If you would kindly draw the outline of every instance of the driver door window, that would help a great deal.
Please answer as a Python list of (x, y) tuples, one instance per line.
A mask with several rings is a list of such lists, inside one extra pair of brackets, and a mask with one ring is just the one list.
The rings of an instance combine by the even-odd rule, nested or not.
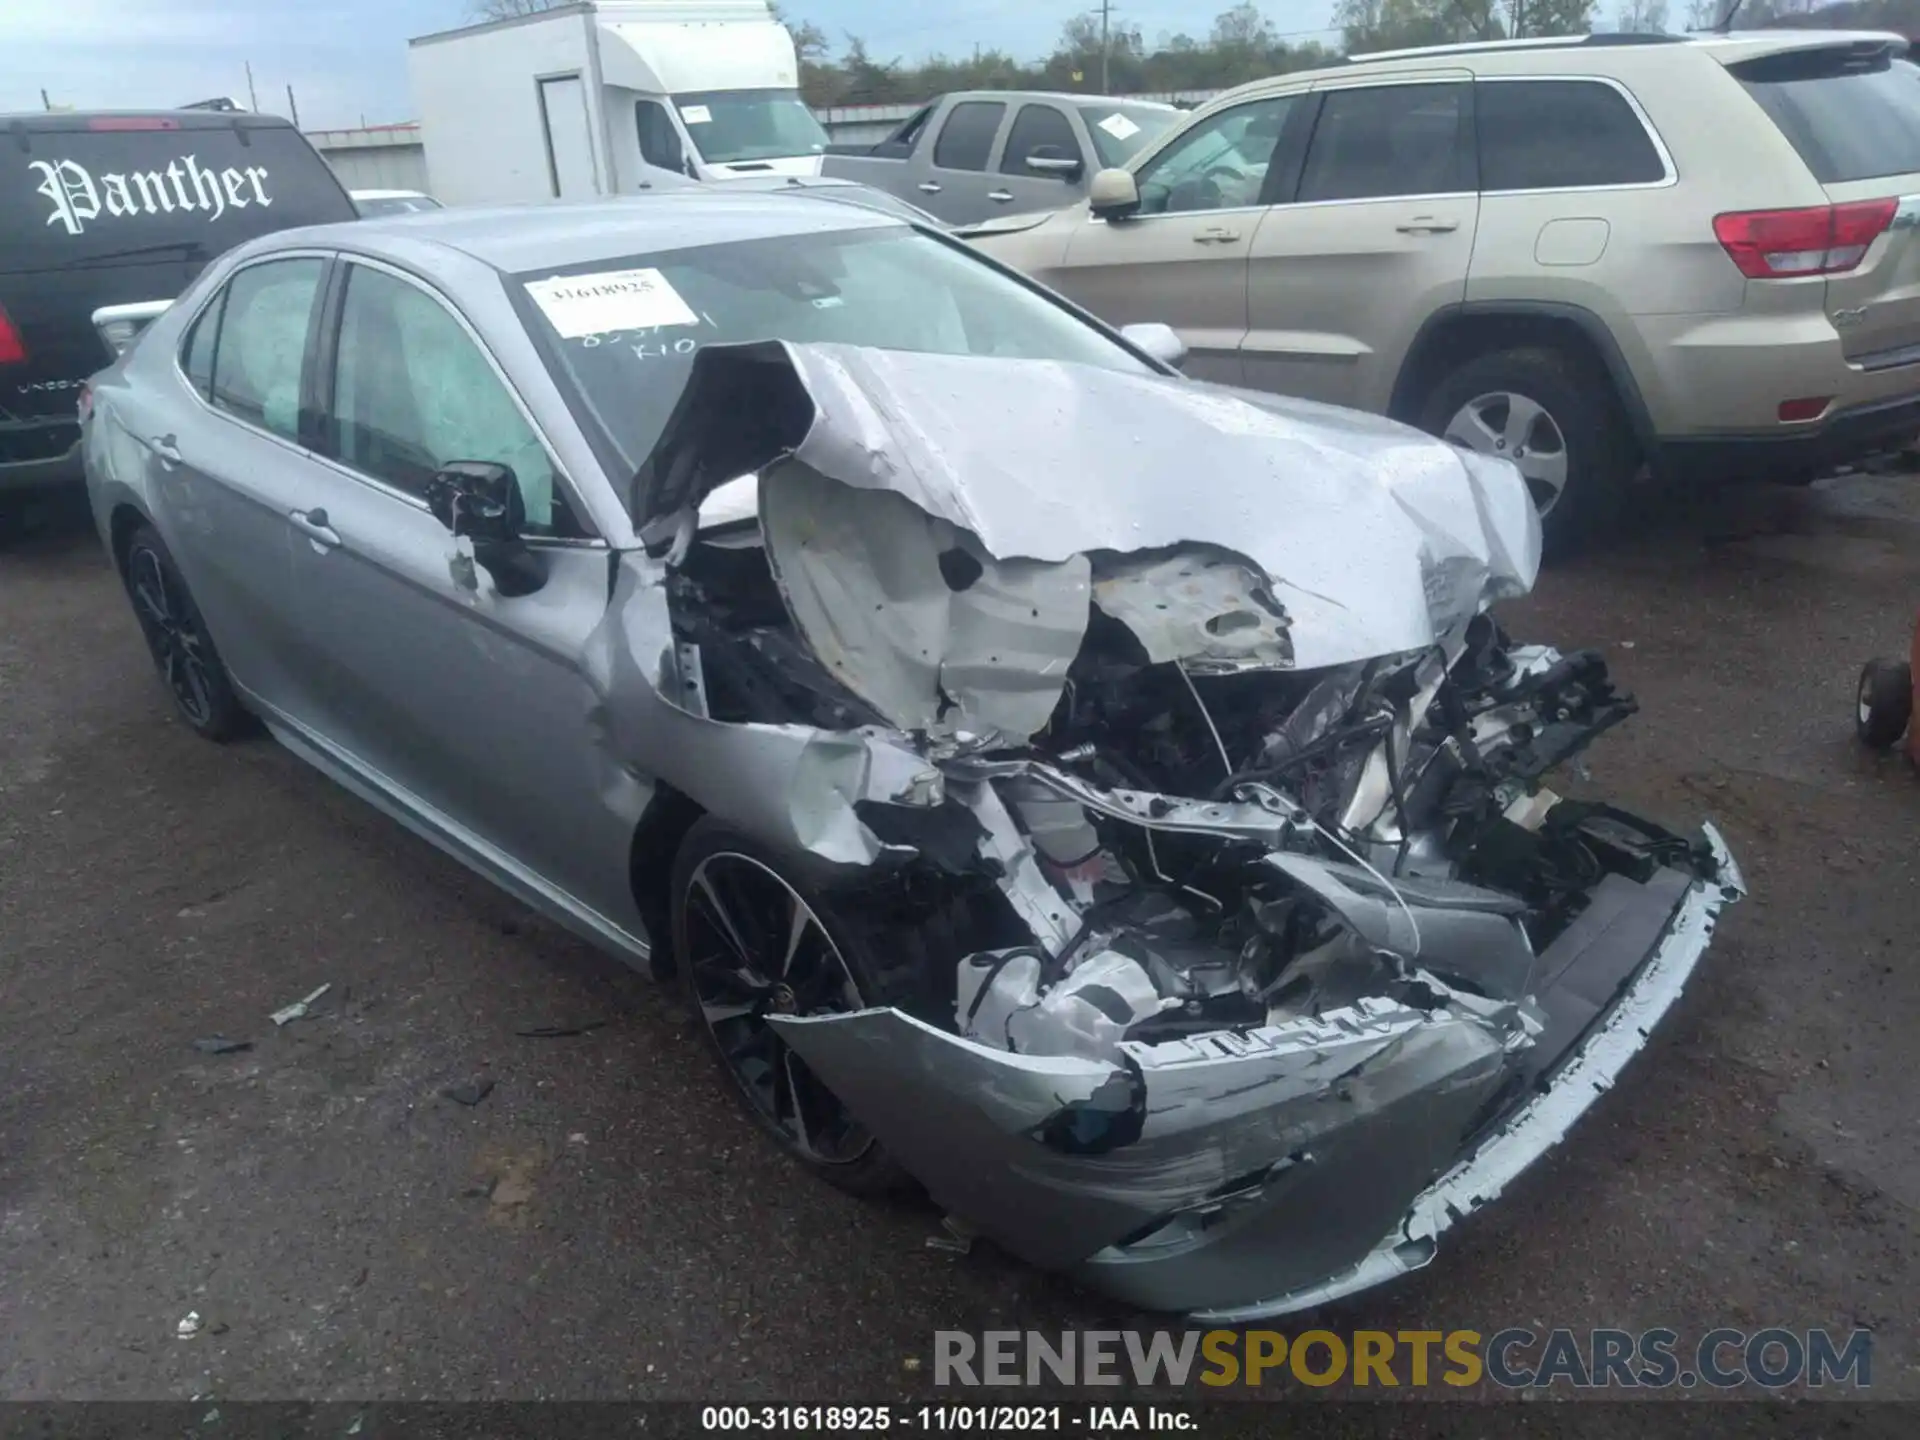
[(636, 120), (639, 144), (643, 161), (650, 166), (681, 172), (685, 170), (685, 155), (678, 131), (664, 105), (656, 101), (642, 100), (636, 103)]
[(1139, 173), (1140, 215), (1167, 215), (1252, 207), (1259, 204), (1269, 164), (1290, 112), (1301, 96), (1287, 95), (1266, 98), (1224, 111), (1197, 125), (1146, 164)]
[(343, 464), (419, 497), (436, 470), (455, 459), (502, 463), (513, 468), (525, 504), (528, 534), (576, 537), (582, 534), (556, 484), (552, 463), (542, 443), (479, 345), (441, 302), (416, 285), (364, 264), (350, 269), (342, 315), (331, 422), (333, 452)]

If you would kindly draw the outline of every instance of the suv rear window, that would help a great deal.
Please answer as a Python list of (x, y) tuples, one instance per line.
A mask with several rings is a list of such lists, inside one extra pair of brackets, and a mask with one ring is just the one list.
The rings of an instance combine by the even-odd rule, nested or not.
[(1820, 183), (1829, 184), (1920, 172), (1920, 68), (1905, 59), (1896, 59), (1884, 45), (1865, 47), (1835, 47), (1773, 55), (1729, 67), (1729, 71), (1770, 116)]
[(1634, 110), (1619, 92), (1601, 82), (1572, 80), (1482, 81), (1476, 85), (1475, 105), (1483, 192), (1629, 185), (1658, 182), (1665, 177), (1665, 165)]
[(62, 128), (32, 126), (16, 132), (26, 142), (0, 145), (0, 272), (143, 260), (205, 261), (255, 236), (304, 225), (351, 220), (358, 214), (337, 179), (305, 139), (289, 126), (198, 125), (99, 117), (97, 125), (167, 124), (167, 128)]

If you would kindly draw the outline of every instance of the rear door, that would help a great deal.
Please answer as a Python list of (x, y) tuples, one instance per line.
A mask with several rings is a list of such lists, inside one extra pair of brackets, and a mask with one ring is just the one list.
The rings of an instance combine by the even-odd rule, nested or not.
[[(302, 414), (301, 395), (329, 257), (314, 253), (277, 255), (241, 267), (200, 311), (167, 371), (150, 386), (139, 385), (121, 419), (145, 451), (147, 475), (166, 537), (235, 679), (250, 694), (284, 712), (300, 713), (303, 686), (294, 642), (290, 515), (305, 505), (312, 470), (311, 417)], [(143, 353), (136, 357), (146, 374), (160, 357)]]
[(1250, 100), (1199, 120), (1145, 162), (1135, 174), (1142, 204), (1133, 216), (1111, 220), (1086, 218), (1069, 239), (1064, 264), (1044, 278), (1111, 325), (1161, 321), (1172, 326), (1189, 347), (1186, 371), (1200, 379), (1239, 384), (1248, 325), (1248, 263), (1266, 194), (1292, 153), (1287, 141), (1307, 118), (1305, 85), (1298, 90)]
[(1729, 66), (1729, 71), (1778, 126), (1837, 208), (1835, 248), (1868, 245), (1860, 263), (1826, 281), (1827, 308), (1850, 360), (1871, 366), (1920, 361), (1920, 67), (1895, 55), (1884, 41), (1869, 41), (1791, 51)]
[(1076, 199), (1087, 171), (1087, 160), (1073, 122), (1063, 107), (1042, 100), (1020, 104), (996, 158), (996, 182), (986, 195), (995, 207), (1010, 213), (1059, 209)]
[(960, 224), (994, 213), (999, 206), (987, 197), (1000, 178), (989, 171), (1009, 109), (1003, 101), (967, 101), (954, 104), (921, 149), (927, 158), (910, 198), (940, 219)]
[(1425, 315), (1464, 298), (1478, 215), (1471, 77), (1464, 72), (1429, 72), (1386, 81), (1327, 83), (1314, 87), (1319, 108), (1296, 187), (1262, 217), (1251, 247), (1245, 382), (1256, 388), (1364, 409), (1383, 409), (1401, 358)]
[[(179, 115), (36, 118), (13, 126), (0, 148), (0, 302), (17, 334), (22, 357), (0, 367), (0, 425), (72, 421), (77, 393), (85, 378), (112, 359), (91, 326), (91, 312), (102, 305), (174, 298), (214, 259), (244, 240), (287, 228), (356, 218), (351, 201), (323, 160), (293, 127), (254, 116)], [(0, 434), (0, 462), (8, 457)]]

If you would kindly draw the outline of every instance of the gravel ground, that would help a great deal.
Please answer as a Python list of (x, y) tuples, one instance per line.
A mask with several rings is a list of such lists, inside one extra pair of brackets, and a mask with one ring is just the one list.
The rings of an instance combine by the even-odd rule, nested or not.
[[(0, 1379), (6, 1398), (885, 1398), (924, 1392), (934, 1330), (1125, 1325), (1140, 1319), (980, 1248), (962, 1258), (925, 1248), (938, 1219), (921, 1205), (863, 1206), (793, 1171), (738, 1118), (671, 996), (539, 920), (265, 740), (214, 748), (172, 720), (110, 569), (83, 526), (56, 524), (0, 553)], [(1869, 653), (1904, 650), (1920, 589), (1920, 489), (1909, 479), (1857, 478), (1648, 516), (1647, 538), (1554, 572), (1507, 619), (1520, 637), (1604, 647), (1644, 712), (1591, 752), (1593, 787), (1671, 821), (1716, 817), (1743, 862), (1754, 897), (1732, 913), (1684, 1000), (1638, 1063), (1565, 1144), (1417, 1275), (1320, 1317), (1335, 1328), (1670, 1327), (1690, 1337), (1714, 1326), (1872, 1327), (1876, 1395), (1919, 1398), (1920, 1123), (1910, 1039), (1920, 1028), (1920, 973), (1911, 954), (1920, 781), (1901, 763), (1857, 751), (1849, 733), (1853, 675)], [(268, 1013), (325, 983), (314, 1017), (275, 1031)], [(440, 1092), (483, 1073), (495, 1087), (473, 1107)], [(192, 1042), (216, 1034), (253, 1042), (236, 1054), (203, 1054)], [(528, 1039), (531, 1026), (584, 1026), (585, 1034)], [(184, 1343), (174, 1327), (191, 1310), (204, 1328)]]

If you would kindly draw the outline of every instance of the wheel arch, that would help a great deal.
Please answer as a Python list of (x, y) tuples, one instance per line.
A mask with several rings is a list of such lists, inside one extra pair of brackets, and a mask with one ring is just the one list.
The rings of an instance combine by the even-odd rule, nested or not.
[(126, 573), (127, 556), (135, 533), (141, 528), (151, 526), (152, 522), (149, 516), (131, 501), (121, 500), (115, 504), (109, 515), (107, 540), (109, 551), (117, 572), (124, 580)]
[(671, 884), (675, 857), (687, 833), (706, 812), (694, 799), (664, 781), (656, 781), (654, 791), (641, 815), (630, 842), (629, 879), (633, 899), (647, 933), (650, 971), (657, 980), (668, 980), (676, 973), (671, 934)]
[(1601, 317), (1585, 307), (1562, 303), (1530, 302), (1470, 302), (1444, 308), (1427, 317), (1416, 334), (1395, 380), (1387, 411), (1390, 416), (1413, 424), (1423, 401), (1449, 368), (1490, 353), (1525, 346), (1549, 346), (1581, 356), (1606, 376), (1643, 454), (1652, 454), (1656, 436), (1649, 410), (1620, 347)]

